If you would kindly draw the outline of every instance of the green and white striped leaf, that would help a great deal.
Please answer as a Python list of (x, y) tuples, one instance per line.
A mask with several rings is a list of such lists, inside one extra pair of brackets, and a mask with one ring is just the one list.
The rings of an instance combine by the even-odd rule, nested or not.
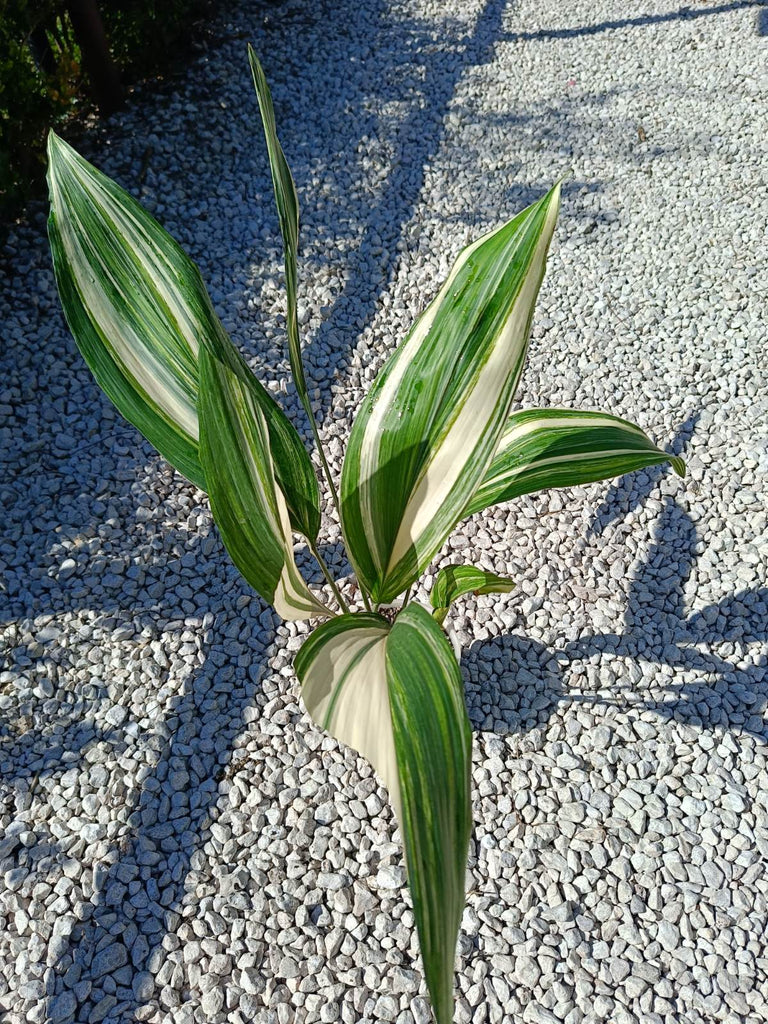
[(492, 460), (510, 408), (524, 362), (535, 300), (541, 283), (559, 204), (559, 185), (504, 226), (480, 239), (461, 253), (441, 291), (382, 370), (355, 420), (343, 467), (341, 490), (342, 521), (349, 554), (358, 576), (377, 602), (389, 602), (416, 580), (460, 518)]
[(460, 565), (452, 565), (439, 570), (430, 594), (430, 599), (433, 609), (433, 616), (439, 624), (443, 622), (453, 601), (470, 592), (477, 594), (508, 593), (516, 586), (515, 582), (508, 578), (470, 566)]
[(82, 158), (51, 131), (48, 142), (48, 175), (51, 209), (48, 225), (55, 274), (64, 311), (75, 341), (100, 386), (125, 417), (134, 424), (170, 463), (202, 489), (207, 489), (198, 451), (198, 354), (201, 343), (229, 351), (229, 359), (250, 388), (267, 421), (277, 474), (287, 500), (294, 529), (315, 540), (320, 522), (317, 480), (307, 453), (294, 427), (249, 369), (226, 334), (213, 309), (198, 269), (173, 239), (129, 194)]
[(290, 363), (299, 396), (311, 420), (312, 412), (304, 371), (298, 329), (297, 294), (297, 260), (299, 225), (298, 199), (293, 178), (277, 135), (273, 103), (265, 74), (253, 48), (248, 44), (248, 54), (265, 136), (279, 222), (284, 248), (286, 289), (287, 293), (287, 328)]
[(295, 565), (290, 523), (286, 502), (275, 475), (266, 420), (250, 389), (233, 370), (202, 346), (199, 353), (200, 385), (199, 389), (200, 457), (207, 482), (214, 519), (232, 560), (248, 582), (287, 620), (330, 616), (330, 611), (312, 595)]
[(389, 790), (392, 805), (400, 818), (399, 788), (385, 667), (386, 641), (390, 631), (389, 623), (377, 614), (347, 614), (335, 618), (319, 627), (304, 643), (295, 658), (295, 669), (301, 684), (302, 698), (309, 714), (317, 725), (354, 750), (371, 763)]
[(656, 447), (647, 435), (636, 425), (612, 415), (597, 412), (553, 409), (531, 409), (512, 414), (508, 419), (493, 460), (467, 509), (467, 515), (501, 502), (544, 489), (575, 486), (606, 479), (649, 466), (670, 462), (680, 477), (685, 473), (684, 460)]
[(465, 874), (471, 826), (470, 776), (471, 730), (464, 706), (462, 678), (452, 649), (435, 620), (420, 606), (411, 602), (390, 626), (380, 615), (346, 615), (323, 625), (306, 641), (295, 660), (305, 706), (316, 723), (369, 760), (388, 789), (403, 835), (405, 859), (428, 987), (438, 1024), (450, 1024), (453, 1018), (453, 978), (456, 944), (465, 898)]
[(453, 1019), (453, 976), (457, 939), (464, 906), (467, 857), (472, 824), (470, 786), (471, 758), (471, 730), (464, 704), (462, 677), (453, 651), (440, 627), (422, 606), (411, 602), (396, 619), (386, 648), (388, 685), (402, 804), (400, 820), (404, 841), (407, 870), (427, 982), (438, 1024), (449, 1024)]

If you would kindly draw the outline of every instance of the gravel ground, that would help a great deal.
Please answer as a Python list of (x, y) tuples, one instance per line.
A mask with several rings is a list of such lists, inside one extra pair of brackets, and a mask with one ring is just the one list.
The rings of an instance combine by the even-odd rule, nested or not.
[[(446, 559), (471, 559), (521, 579), (515, 596), (467, 600), (454, 617), (474, 729), (474, 837), (458, 963), (457, 1021), (539, 1024), (750, 1024), (768, 1020), (768, 804), (766, 639), (768, 623), (765, 170), (768, 8), (756, 3), (521, 0), (381, 0), (267, 4), (244, 0), (230, 8), (214, 47), (180, 81), (146, 93), (91, 140), (87, 155), (142, 199), (199, 261), (225, 324), (290, 410), (299, 408), (287, 374), (278, 236), (244, 40), (262, 54), (303, 205), (302, 311), (310, 372), (336, 467), (356, 406), (376, 371), (470, 238), (505, 219), (571, 167), (522, 392), (522, 403), (606, 409), (631, 418), (689, 460), (685, 482), (657, 469), (605, 484), (529, 498), (476, 517), (454, 535)], [(370, 1022), (425, 1023), (429, 1018), (395, 822), (371, 768), (316, 730), (302, 710), (291, 662), (306, 628), (280, 622), (240, 580), (218, 541), (204, 497), (174, 474), (100, 396), (66, 331), (52, 282), (41, 211), (13, 230), (3, 259), (0, 400), (3, 476), (0, 714), (0, 1005), (8, 1022)], [(334, 530), (324, 540), (339, 574), (347, 571)]]

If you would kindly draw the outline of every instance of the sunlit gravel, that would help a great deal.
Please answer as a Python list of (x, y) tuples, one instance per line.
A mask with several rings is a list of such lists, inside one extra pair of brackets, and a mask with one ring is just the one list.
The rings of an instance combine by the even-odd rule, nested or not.
[[(456, 1022), (531, 1024), (755, 1024), (768, 1019), (768, 657), (766, 187), (768, 7), (755, 2), (420, 0), (242, 1), (221, 14), (218, 39), (179, 80), (139, 90), (128, 109), (80, 144), (86, 155), (138, 196), (198, 260), (226, 327), (308, 436), (287, 371), (279, 237), (245, 47), (252, 40), (273, 86), (278, 122), (303, 205), (301, 319), (321, 423), (337, 470), (357, 403), (463, 245), (531, 201), (566, 171), (563, 209), (537, 313), (521, 404), (605, 409), (632, 419), (689, 462), (685, 481), (655, 469), (614, 482), (527, 498), (476, 517), (458, 529), (443, 560), (470, 561), (520, 579), (514, 595), (464, 600), (449, 625), (462, 644), (467, 703), (475, 731), (469, 895), (458, 949)], [(0, 379), (0, 630), (0, 1017), (12, 1024), (428, 1022), (429, 1013), (395, 821), (371, 768), (316, 730), (303, 711), (291, 663), (306, 627), (282, 624), (237, 576), (217, 537), (204, 496), (171, 471), (98, 392), (65, 327), (53, 285), (41, 204), (11, 231), (2, 257)], [(322, 539), (337, 574), (348, 575), (335, 526)], [(303, 552), (300, 567), (320, 587), (321, 575)]]

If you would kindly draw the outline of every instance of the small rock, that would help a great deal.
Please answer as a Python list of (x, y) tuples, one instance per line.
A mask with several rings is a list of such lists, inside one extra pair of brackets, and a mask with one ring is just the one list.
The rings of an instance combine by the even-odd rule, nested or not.
[(541, 969), (536, 960), (529, 956), (521, 956), (516, 958), (515, 967), (515, 976), (519, 983), (528, 989), (534, 989), (537, 984), (541, 976)]
[(375, 1007), (375, 1015), (381, 1021), (388, 1022), (392, 1022), (397, 1019), (399, 1012), (399, 1005), (397, 1000), (393, 996), (385, 995), (381, 995), (377, 1001)]
[(669, 920), (663, 919), (659, 923), (657, 934), (657, 938), (663, 949), (670, 953), (677, 948), (680, 940), (680, 936), (678, 928)]
[(225, 1000), (223, 991), (219, 988), (212, 988), (203, 994), (201, 1001), (201, 1007), (205, 1015), (210, 1018), (219, 1014), (223, 1009)]
[(50, 1024), (62, 1024), (73, 1016), (77, 1008), (77, 1001), (73, 992), (68, 990), (64, 990), (52, 1000), (48, 1011)]
[(384, 865), (379, 868), (377, 875), (377, 883), (378, 887), (384, 889), (397, 890), (402, 889), (405, 884), (405, 876), (404, 871), (401, 867), (393, 865)]
[(136, 974), (133, 979), (132, 984), (132, 988), (135, 999), (139, 1002), (144, 1002), (150, 999), (154, 991), (155, 985), (154, 979), (151, 973), (144, 971)]
[(103, 949), (94, 956), (91, 967), (91, 976), (95, 980), (107, 974), (111, 974), (128, 963), (128, 953), (125, 947), (120, 943), (116, 942)]

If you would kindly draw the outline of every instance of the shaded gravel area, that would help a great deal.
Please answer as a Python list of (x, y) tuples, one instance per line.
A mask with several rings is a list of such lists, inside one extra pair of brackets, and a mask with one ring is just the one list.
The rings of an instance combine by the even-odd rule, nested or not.
[[(521, 404), (605, 409), (632, 419), (689, 462), (685, 482), (657, 468), (610, 483), (526, 498), (475, 517), (456, 531), (442, 561), (470, 560), (521, 580), (514, 595), (466, 599), (450, 622), (459, 641), (475, 741), (469, 895), (459, 943), (456, 1021), (521, 1024), (751, 1024), (768, 1019), (768, 613), (766, 271), (767, 6), (748, 2), (651, 3), (419, 0), (264, 4), (246, 0), (231, 6), (214, 46), (179, 81), (108, 122), (85, 153), (144, 202), (199, 262), (226, 327), (309, 437), (287, 370), (278, 232), (244, 43), (251, 39), (264, 62), (303, 207), (301, 317), (322, 429), (337, 469), (355, 410), (377, 370), (471, 238), (507, 218), (569, 168), (560, 223), (535, 321)], [(429, 1014), (394, 817), (370, 767), (318, 731), (303, 712), (291, 663), (306, 627), (281, 623), (239, 578), (218, 541), (204, 496), (172, 472), (99, 393), (65, 329), (50, 269), (42, 213), (12, 230), (2, 257), (0, 383), (0, 644), (0, 1015), (11, 1024), (428, 1022)], [(327, 558), (341, 576), (348, 573), (335, 526), (322, 537)], [(299, 565), (318, 588), (323, 580), (304, 552)]]

